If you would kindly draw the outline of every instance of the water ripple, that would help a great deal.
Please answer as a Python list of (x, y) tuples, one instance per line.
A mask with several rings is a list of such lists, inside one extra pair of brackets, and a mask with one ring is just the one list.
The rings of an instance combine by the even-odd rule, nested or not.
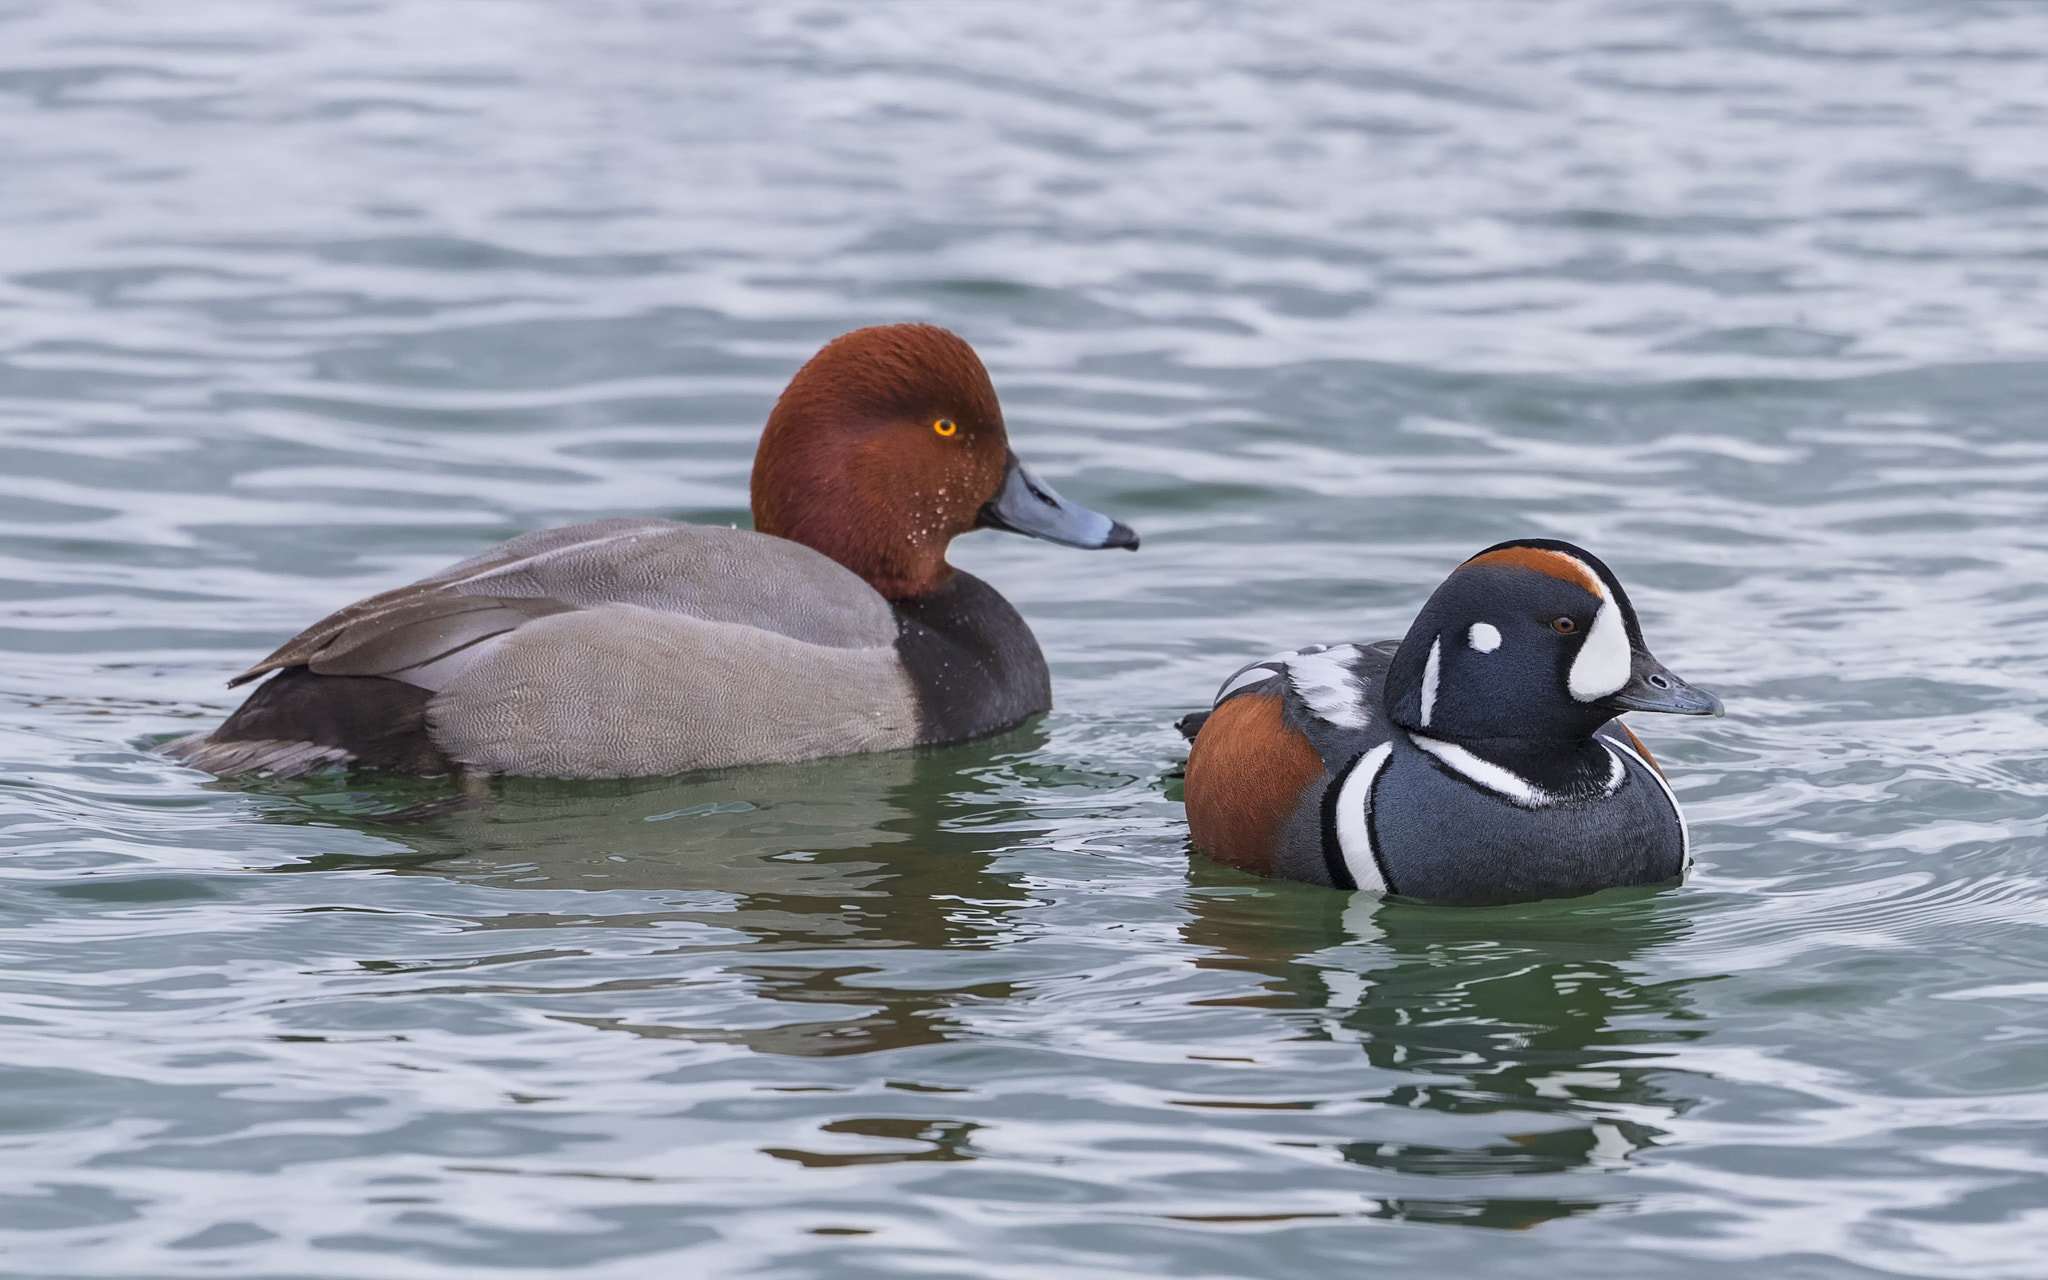
[[(0, 814), (4, 1116), (19, 1173), (0, 1210), (18, 1264), (45, 1275), (366, 1274), (428, 1280), (504, 1269), (835, 1276), (1322, 1275), (1373, 1265), (1465, 1276), (1543, 1265), (1571, 1275), (2033, 1276), (2043, 1231), (2042, 800), (2048, 793), (2042, 333), (2047, 32), (2024, 4), (1444, 4), (1417, 6), (716, 4), (235, 6), (15, 1), (0, 17)], [(955, 549), (1027, 614), (1052, 660), (1061, 709), (1039, 726), (954, 750), (606, 784), (506, 783), (490, 808), (416, 821), (436, 787), (360, 777), (229, 789), (139, 750), (233, 706), (222, 680), (314, 616), (528, 528), (635, 511), (742, 522), (754, 433), (794, 365), (844, 327), (913, 317), (957, 328), (987, 356), (1020, 451), (1065, 491), (1142, 529), (1145, 553), (1106, 561), (990, 536)], [(1641, 724), (1692, 813), (1700, 867), (1686, 887), (1476, 912), (1390, 906), (1242, 877), (1186, 853), (1173, 720), (1238, 662), (1305, 641), (1398, 636), (1446, 567), (1488, 542), (1533, 533), (1584, 542), (1622, 573), (1659, 656), (1727, 699), (1726, 721)]]

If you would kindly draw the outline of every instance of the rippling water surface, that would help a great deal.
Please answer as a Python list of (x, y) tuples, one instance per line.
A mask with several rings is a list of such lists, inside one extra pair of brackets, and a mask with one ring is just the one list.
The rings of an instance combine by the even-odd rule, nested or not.
[[(2048, 807), (2048, 18), (2037, 4), (1940, 2), (844, 3), (0, 0), (0, 1119), (5, 1269), (30, 1276), (448, 1277), (486, 1274), (1020, 1277), (1438, 1275), (2037, 1278), (2048, 1264)], [(143, 751), (234, 706), (222, 680), (324, 611), (533, 527), (633, 512), (740, 521), (757, 424), (797, 363), (844, 328), (906, 318), (953, 326), (988, 358), (1020, 449), (1071, 495), (1140, 527), (1140, 555), (1091, 555), (985, 534), (955, 549), (1027, 614), (1052, 658), (1059, 710), (1027, 729), (964, 748), (602, 785), (507, 781), (490, 809), (402, 827), (377, 822), (438, 786), (359, 778), (234, 789)], [(1239, 662), (1303, 641), (1396, 636), (1449, 565), (1489, 542), (1527, 533), (1582, 541), (1618, 567), (1662, 659), (1727, 700), (1724, 721), (1641, 720), (1693, 816), (1700, 867), (1685, 887), (1503, 909), (1435, 910), (1244, 878), (1185, 852), (1171, 723)]]

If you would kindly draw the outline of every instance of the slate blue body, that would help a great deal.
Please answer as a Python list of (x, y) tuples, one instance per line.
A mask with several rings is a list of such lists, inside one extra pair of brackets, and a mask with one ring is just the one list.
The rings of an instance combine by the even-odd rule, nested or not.
[(1418, 746), (1386, 717), (1382, 699), (1395, 641), (1359, 648), (1350, 665), (1373, 713), (1367, 729), (1339, 729), (1314, 716), (1283, 674), (1234, 692), (1231, 697), (1282, 692), (1288, 720), (1311, 741), (1323, 758), (1328, 777), (1302, 795), (1282, 837), (1273, 873), (1282, 878), (1343, 889), (1359, 888), (1337, 837), (1337, 805), (1346, 783), (1372, 748), (1388, 743), (1391, 752), (1363, 798), (1362, 818), (1386, 893), (1459, 901), (1560, 896), (1613, 885), (1658, 883), (1682, 875), (1689, 855), (1682, 815), (1664, 783), (1616, 726), (1593, 735), (1601, 769), (1620, 763), (1623, 781), (1609, 794), (1601, 787), (1536, 809), (1522, 807), (1451, 769)]
[(1622, 781), (1614, 792), (1532, 810), (1513, 806), (1447, 769), (1395, 731), (1393, 756), (1372, 787), (1366, 815), (1376, 856), (1389, 892), (1431, 899), (1559, 896), (1610, 886), (1654, 883), (1679, 877), (1687, 865), (1687, 840), (1678, 807), (1649, 769), (1604, 732), (1594, 739), (1622, 766)]
[(1683, 815), (1662, 773), (1616, 716), (1625, 709), (1719, 715), (1719, 701), (1679, 680), (1648, 654), (1628, 598), (1603, 564), (1574, 546), (1545, 540), (1502, 544), (1469, 560), (1432, 598), (1405, 640), (1309, 647), (1248, 665), (1226, 681), (1212, 708), (1181, 723), (1192, 740), (1186, 795), (1195, 844), (1235, 867), (1313, 884), (1442, 901), (1476, 902), (1574, 895), (1612, 886), (1660, 883), (1682, 876), (1691, 859)]

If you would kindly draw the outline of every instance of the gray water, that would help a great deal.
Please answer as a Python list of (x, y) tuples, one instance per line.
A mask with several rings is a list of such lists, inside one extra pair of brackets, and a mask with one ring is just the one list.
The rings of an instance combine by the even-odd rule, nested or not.
[[(0, 0), (0, 1270), (24, 1277), (1122, 1277), (1497, 1276), (2038, 1277), (2048, 1273), (2048, 728), (2048, 13), (2039, 4), (1940, 2), (876, 3)], [(506, 781), (491, 809), (406, 826), (376, 820), (439, 795), (439, 784), (358, 778), (234, 788), (141, 749), (227, 712), (224, 679), (327, 610), (532, 528), (631, 512), (743, 521), (752, 441), (781, 383), (820, 343), (851, 326), (909, 318), (956, 328), (988, 359), (1020, 451), (1071, 496), (1137, 525), (1143, 552), (1091, 555), (984, 533), (954, 551), (1022, 608), (1051, 657), (1059, 709), (1017, 733), (953, 749), (602, 785)], [(1725, 721), (1637, 717), (1691, 813), (1700, 866), (1685, 886), (1494, 910), (1391, 905), (1236, 875), (1185, 850), (1172, 722), (1240, 662), (1304, 642), (1397, 635), (1450, 565), (1496, 539), (1569, 537), (1617, 567), (1661, 659), (1727, 700)]]

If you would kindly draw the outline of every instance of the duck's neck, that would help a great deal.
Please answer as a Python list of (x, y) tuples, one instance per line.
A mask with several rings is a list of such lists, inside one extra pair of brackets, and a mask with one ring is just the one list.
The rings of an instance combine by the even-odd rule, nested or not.
[(858, 451), (843, 458), (823, 449), (812, 455), (764, 449), (757, 458), (751, 505), (756, 530), (803, 544), (822, 553), (861, 577), (887, 600), (896, 601), (927, 596), (941, 589), (953, 572), (946, 560), (947, 545), (957, 532), (916, 487), (865, 485), (859, 482), (864, 473)]
[(1051, 708), (1049, 672), (1036, 639), (1018, 612), (994, 589), (971, 574), (955, 570), (933, 590), (891, 602), (898, 619), (897, 653), (917, 690), (922, 714), (921, 744), (957, 741), (1001, 731)]
[(804, 506), (799, 510), (823, 514), (784, 520), (768, 531), (813, 548), (852, 571), (893, 604), (941, 594), (956, 572), (945, 559), (952, 531), (938, 529), (933, 521), (912, 516), (894, 507), (864, 500), (855, 492), (830, 505)]
[(1490, 763), (1510, 771), (1542, 791), (1560, 799), (1606, 794), (1615, 770), (1613, 757), (1590, 736), (1582, 739), (1563, 740), (1502, 737), (1444, 739)]

